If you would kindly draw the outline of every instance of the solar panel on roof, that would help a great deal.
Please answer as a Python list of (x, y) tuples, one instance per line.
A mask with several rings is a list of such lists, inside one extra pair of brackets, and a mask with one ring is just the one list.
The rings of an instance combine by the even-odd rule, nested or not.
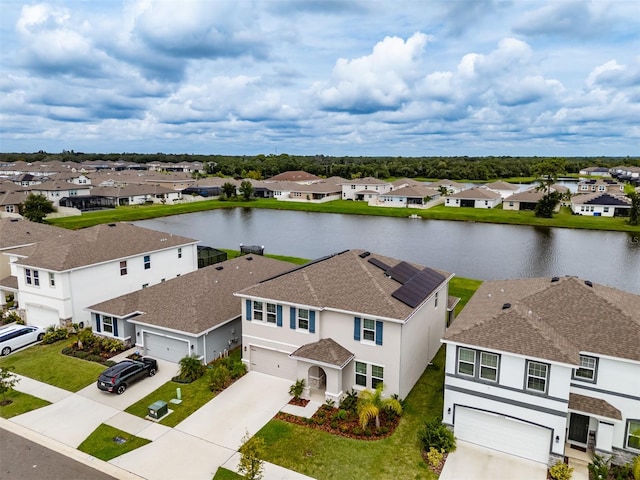
[(368, 261), (368, 262), (385, 271), (385, 272), (391, 268), (383, 262), (379, 260), (376, 258), (370, 258)]
[(429, 296), (438, 285), (444, 281), (445, 277), (432, 269), (425, 268), (391, 294), (394, 297), (412, 308), (416, 307)]
[(420, 272), (420, 270), (406, 262), (403, 261), (398, 264), (390, 269), (386, 271), (386, 274), (395, 280), (403, 284), (404, 284), (413, 277)]

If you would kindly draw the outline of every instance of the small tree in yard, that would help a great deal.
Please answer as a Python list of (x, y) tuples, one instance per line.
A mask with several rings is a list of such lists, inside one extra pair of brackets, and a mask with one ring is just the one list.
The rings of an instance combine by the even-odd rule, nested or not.
[(191, 382), (196, 380), (202, 376), (205, 372), (206, 368), (202, 363), (199, 358), (191, 356), (184, 356), (179, 362), (180, 371), (178, 376), (182, 380)]
[(7, 405), (11, 403), (11, 400), (6, 401), (6, 393), (9, 393), (19, 381), (19, 380), (11, 370), (14, 367), (2, 367), (0, 370), (0, 393), (2, 397), (1, 405)]
[(296, 401), (300, 399), (304, 391), (305, 385), (305, 380), (303, 379), (298, 379), (295, 383), (291, 385), (289, 390), (289, 394), (293, 396)]
[(380, 413), (385, 410), (391, 411), (398, 415), (402, 415), (402, 407), (400, 401), (394, 397), (384, 399), (382, 395), (384, 387), (380, 382), (376, 387), (375, 391), (365, 390), (360, 393), (357, 404), (357, 410), (362, 428), (366, 428), (371, 419), (375, 419), (376, 430), (380, 428)]
[(243, 180), (241, 184), (239, 190), (244, 200), (246, 201), (250, 200), (250, 199), (254, 192), (254, 188), (251, 182), (247, 180)]
[(239, 473), (249, 480), (261, 480), (263, 477), (264, 462), (261, 458), (264, 454), (265, 443), (263, 439), (259, 437), (250, 438), (249, 434), (247, 431), (242, 440), (242, 444), (239, 450), (240, 458), (238, 468)]
[(629, 215), (629, 219), (628, 221), (629, 225), (636, 225), (640, 224), (640, 193), (634, 192), (630, 192), (626, 194), (631, 200), (631, 207)]
[(235, 185), (229, 182), (227, 182), (223, 184), (221, 188), (223, 196), (226, 199), (235, 198), (236, 196), (236, 189)]
[(22, 206), (21, 211), (22, 215), (29, 220), (34, 222), (43, 223), (44, 219), (46, 215), (55, 211), (55, 209), (52, 202), (42, 195), (36, 194), (29, 194)]

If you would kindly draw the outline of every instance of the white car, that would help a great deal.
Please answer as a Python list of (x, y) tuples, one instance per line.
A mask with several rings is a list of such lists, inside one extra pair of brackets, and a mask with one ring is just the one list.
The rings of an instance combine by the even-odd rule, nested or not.
[(26, 345), (42, 340), (45, 334), (45, 330), (44, 328), (37, 326), (13, 325), (8, 327), (0, 329), (0, 354), (3, 356), (7, 355), (13, 351)]

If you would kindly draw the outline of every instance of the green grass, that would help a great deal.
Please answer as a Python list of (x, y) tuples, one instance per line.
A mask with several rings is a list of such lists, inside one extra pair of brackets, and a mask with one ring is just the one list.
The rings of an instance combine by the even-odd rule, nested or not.
[(13, 402), (4, 406), (0, 405), (0, 417), (7, 419), (51, 404), (47, 401), (15, 390), (6, 393), (4, 398), (0, 396), (0, 400), (10, 400)]
[[(307, 259), (298, 257), (279, 255), (271, 254), (266, 254), (263, 256), (286, 262), (292, 263), (298, 265), (302, 265), (307, 263), (311, 260)], [(227, 253), (227, 259), (229, 260), (240, 256), (241, 254), (239, 250), (223, 249), (218, 249)]]
[(483, 281), (461, 277), (453, 277), (449, 284), (449, 295), (457, 297), (461, 299), (459, 303), (457, 304), (455, 313), (458, 315), (464, 307), (473, 294), (479, 287)]
[[(128, 433), (105, 424), (102, 424), (95, 430), (78, 446), (78, 450), (82, 451), (102, 460), (107, 461), (150, 443), (150, 440), (137, 437)], [(125, 439), (127, 441), (121, 444), (114, 441), (117, 436)]]
[(38, 344), (0, 359), (0, 367), (14, 366), (15, 373), (64, 389), (72, 392), (76, 392), (96, 381), (100, 374), (106, 367), (95, 363), (64, 355), (60, 353), (62, 349), (70, 344), (74, 337), (48, 345)]
[(176, 205), (161, 205), (122, 207), (111, 210), (84, 213), (80, 216), (53, 219), (49, 223), (67, 228), (76, 229), (103, 223), (119, 221), (133, 221), (178, 214), (224, 208), (244, 207), (283, 210), (395, 217), (405, 218), (414, 213), (425, 219), (480, 222), (485, 223), (510, 224), (601, 230), (640, 232), (640, 226), (629, 226), (624, 218), (596, 217), (573, 215), (568, 207), (563, 207), (560, 213), (549, 219), (535, 217), (534, 213), (529, 211), (515, 211), (499, 209), (481, 209), (438, 206), (425, 210), (420, 209), (372, 207), (363, 202), (339, 200), (321, 204), (313, 204), (290, 202), (283, 202), (273, 199), (258, 199), (250, 201), (229, 201), (209, 200)]
[(212, 480), (241, 480), (246, 478), (230, 470), (220, 467), (217, 471)]

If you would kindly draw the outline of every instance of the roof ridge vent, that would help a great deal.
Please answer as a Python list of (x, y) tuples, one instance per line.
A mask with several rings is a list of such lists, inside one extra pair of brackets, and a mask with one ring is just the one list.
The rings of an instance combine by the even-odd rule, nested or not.
[(509, 303), (504, 303), (502, 307), (502, 311), (503, 310), (511, 308), (511, 304)]
[(117, 225), (114, 223), (109, 223), (108, 226), (110, 227), (114, 227)]
[(218, 266), (214, 268), (219, 271), (222, 270), (223, 270), (224, 267), (222, 266)]
[(366, 251), (359, 254), (360, 259), (361, 258), (365, 258), (371, 255), (372, 254), (368, 251)]
[(585, 280), (584, 283), (586, 285), (590, 287), (593, 287), (593, 283), (589, 280)]

